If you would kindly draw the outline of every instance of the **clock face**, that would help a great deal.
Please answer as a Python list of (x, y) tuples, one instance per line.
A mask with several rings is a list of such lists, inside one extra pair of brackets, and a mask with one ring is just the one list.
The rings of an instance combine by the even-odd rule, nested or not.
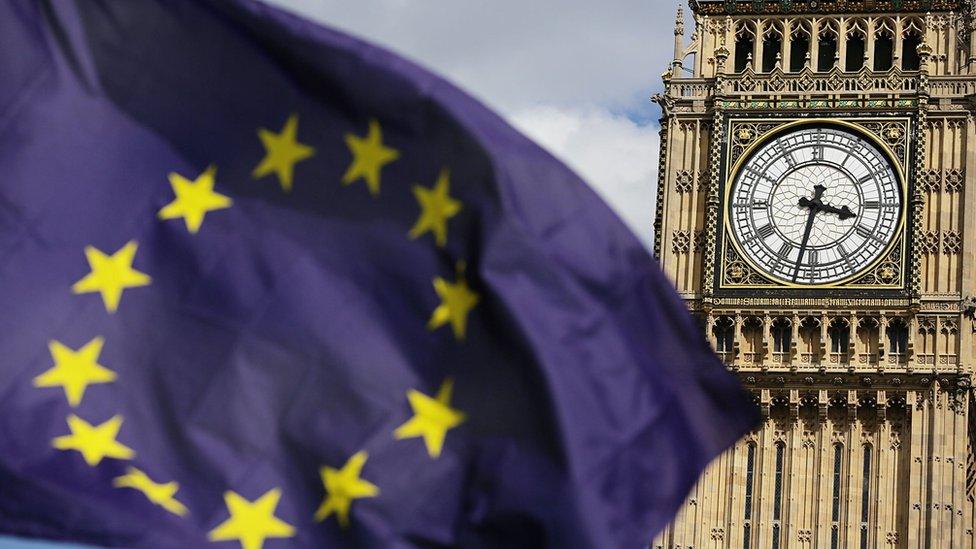
[(749, 261), (767, 276), (779, 282), (802, 285), (834, 284), (859, 274), (874, 264), (886, 250), (899, 230), (903, 207), (902, 189), (899, 178), (887, 156), (872, 142), (850, 131), (831, 127), (803, 127), (774, 138), (759, 147), (738, 171), (730, 189), (727, 213), (732, 236)]

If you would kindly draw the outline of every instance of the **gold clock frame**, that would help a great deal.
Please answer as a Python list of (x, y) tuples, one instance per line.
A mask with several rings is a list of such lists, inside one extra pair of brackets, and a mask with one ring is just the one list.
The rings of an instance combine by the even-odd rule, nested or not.
[[(882, 117), (860, 118), (848, 120), (837, 118), (805, 118), (786, 121), (759, 136), (745, 148), (726, 175), (723, 193), (722, 213), (723, 217), (723, 235), (721, 249), (717, 258), (719, 267), (719, 290), (754, 289), (800, 289), (812, 290), (845, 287), (852, 290), (882, 289), (889, 290), (905, 289), (907, 264), (906, 260), (907, 240), (905, 228), (909, 211), (908, 207), (910, 199), (906, 171), (910, 155), (910, 148), (905, 146), (905, 158), (900, 159), (886, 142), (867, 128), (855, 122), (906, 122), (906, 133), (911, 134), (912, 118), (905, 116), (895, 117)], [(873, 261), (852, 275), (834, 282), (817, 284), (802, 284), (779, 281), (771, 278), (741, 248), (733, 235), (730, 220), (730, 196), (733, 185), (745, 163), (757, 149), (779, 136), (806, 126), (833, 126), (842, 128), (873, 143), (887, 158), (894, 168), (902, 194), (901, 210), (897, 227), (891, 240)], [(902, 246), (900, 280), (899, 284), (851, 287), (847, 285), (869, 274), (889, 257), (897, 246)], [(726, 249), (730, 244), (738, 256), (761, 278), (770, 282), (766, 285), (752, 284), (727, 285), (721, 279), (721, 271), (726, 268)], [(730, 157), (733, 139), (732, 129), (735, 122), (771, 123), (774, 119), (767, 118), (733, 118), (728, 121), (728, 137), (725, 147), (726, 163)]]

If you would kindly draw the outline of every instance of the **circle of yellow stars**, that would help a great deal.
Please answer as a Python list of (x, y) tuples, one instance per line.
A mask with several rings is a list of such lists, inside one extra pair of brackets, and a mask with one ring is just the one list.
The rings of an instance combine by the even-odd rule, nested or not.
[[(224, 502), (229, 517), (210, 531), (207, 538), (213, 542), (238, 541), (243, 549), (261, 549), (266, 539), (294, 537), (296, 528), (275, 515), (283, 492), (275, 486), (253, 501), (232, 490), (225, 491)], [(76, 350), (55, 339), (47, 343), (53, 365), (32, 380), (36, 388), (61, 388), (70, 407), (78, 409), (91, 386), (115, 383), (118, 373), (99, 362), (106, 340), (98, 335)], [(73, 294), (99, 293), (107, 313), (117, 313), (126, 290), (149, 286), (153, 278), (134, 267), (139, 244), (133, 239), (111, 254), (89, 245), (83, 251), (91, 271), (70, 287)], [(412, 388), (405, 394), (412, 416), (391, 433), (395, 440), (420, 438), (429, 457), (436, 460), (441, 455), (448, 432), (464, 423), (466, 415), (451, 405), (454, 381), (447, 377), (433, 396)], [(156, 216), (162, 221), (181, 220), (190, 235), (198, 234), (208, 214), (233, 207), (233, 199), (215, 191), (218, 167), (211, 165), (194, 177), (173, 172), (166, 176), (175, 198), (159, 210)], [(361, 449), (339, 466), (322, 465), (319, 472), (325, 497), (311, 518), (320, 523), (334, 516), (341, 528), (349, 528), (352, 505), (358, 499), (379, 497), (380, 488), (362, 476), (369, 454)], [(55, 437), (51, 443), (55, 449), (77, 452), (88, 466), (97, 467), (106, 459), (132, 461), (137, 453), (117, 439), (125, 418), (118, 414), (95, 426), (73, 412), (66, 419), (69, 434)], [(250, 174), (256, 181), (273, 175), (286, 194), (293, 189), (296, 164), (313, 157), (317, 150), (299, 140), (299, 116), (291, 113), (279, 132), (260, 127), (256, 134), (266, 153)], [(343, 138), (352, 158), (340, 182), (346, 187), (362, 180), (373, 198), (380, 196), (383, 169), (400, 158), (400, 152), (383, 142), (383, 130), (378, 120), (370, 119), (364, 136), (347, 133)], [(436, 247), (444, 249), (448, 240), (449, 221), (462, 211), (463, 203), (450, 195), (451, 173), (445, 166), (431, 187), (414, 185), (411, 189), (421, 212), (406, 236), (413, 241), (430, 234)], [(436, 275), (432, 281), (433, 289), (440, 302), (426, 323), (430, 331), (449, 325), (456, 342), (465, 340), (469, 315), (481, 299), (466, 281), (464, 261), (456, 263), (454, 282)], [(178, 498), (178, 482), (158, 482), (136, 466), (128, 466), (124, 474), (113, 479), (114, 488), (138, 490), (149, 502), (178, 517), (187, 517), (191, 511)]]

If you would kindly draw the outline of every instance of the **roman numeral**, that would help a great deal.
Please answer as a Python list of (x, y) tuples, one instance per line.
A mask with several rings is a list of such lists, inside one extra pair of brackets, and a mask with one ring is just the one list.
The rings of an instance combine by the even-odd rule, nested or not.
[(778, 252), (778, 255), (781, 260), (787, 260), (789, 257), (793, 248), (791, 244), (787, 243), (784, 243)]
[(816, 267), (819, 263), (819, 254), (817, 250), (809, 250), (808, 255), (808, 264), (812, 267)]
[(865, 201), (864, 204), (864, 208), (867, 209), (878, 209), (881, 207), (881, 203), (878, 201)]
[(862, 225), (858, 225), (855, 230), (857, 234), (861, 236), (866, 239), (874, 240), (878, 242), (883, 242), (883, 239), (879, 236), (871, 229)]
[(756, 232), (760, 239), (764, 240), (770, 236), (774, 233), (774, 229), (771, 223), (761, 227), (756, 230)]
[(858, 181), (859, 184), (863, 184), (870, 181), (873, 181), (876, 175), (872, 173), (864, 177), (859, 180)]
[(837, 250), (843, 261), (846, 267), (847, 271), (854, 271), (854, 266), (851, 261), (849, 252), (846, 249), (842, 244), (837, 244)]
[(768, 209), (769, 206), (767, 201), (763, 200), (759, 201), (756, 201), (752, 203), (752, 209), (757, 210), (763, 210)]

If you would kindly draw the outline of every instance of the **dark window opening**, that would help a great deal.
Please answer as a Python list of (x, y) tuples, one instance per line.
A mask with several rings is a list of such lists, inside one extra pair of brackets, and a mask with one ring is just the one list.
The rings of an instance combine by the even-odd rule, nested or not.
[(716, 320), (713, 330), (716, 343), (716, 351), (723, 353), (733, 351), (734, 329), (734, 321), (728, 317), (721, 317)]
[(790, 72), (797, 72), (803, 69), (805, 65), (810, 46), (809, 38), (805, 36), (795, 36), (792, 42), (790, 60)]
[(774, 321), (772, 328), (772, 334), (774, 341), (774, 352), (781, 353), (789, 352), (792, 342), (792, 327), (790, 321), (786, 319), (781, 318)]
[(850, 336), (850, 328), (840, 321), (834, 321), (827, 330), (831, 341), (831, 353), (845, 353), (849, 350)]
[(846, 54), (845, 70), (850, 72), (862, 70), (864, 64), (864, 59), (866, 50), (864, 38), (860, 35), (854, 35), (848, 39)]
[(921, 45), (921, 37), (914, 35), (908, 35), (903, 41), (902, 64), (902, 69), (908, 71), (920, 70), (920, 56), (917, 48)]
[(762, 72), (770, 72), (775, 68), (777, 57), (781, 51), (782, 45), (781, 38), (774, 36), (767, 38), (763, 43), (763, 49)]
[(776, 443), (776, 455), (774, 485), (773, 517), (771, 548), (778, 549), (780, 546), (780, 523), (782, 516), (782, 505), (784, 464), (785, 444), (781, 443)]
[(741, 37), (737, 39), (735, 47), (735, 72), (738, 73), (744, 71), (750, 62), (754, 44), (752, 38), (748, 37)]
[(887, 71), (891, 69), (893, 65), (893, 41), (891, 37), (883, 33), (875, 39), (874, 56), (874, 71)]
[(860, 545), (861, 549), (868, 549), (870, 502), (870, 485), (872, 450), (871, 445), (864, 445), (864, 451), (863, 476), (862, 487), (861, 510), (860, 541)]
[(835, 38), (831, 37), (822, 37), (819, 43), (818, 50), (818, 59), (817, 70), (821, 72), (827, 72), (834, 68), (837, 51), (837, 43)]
[(905, 355), (907, 352), (908, 336), (908, 327), (901, 321), (893, 321), (889, 326), (887, 332), (889, 353), (895, 355)]

